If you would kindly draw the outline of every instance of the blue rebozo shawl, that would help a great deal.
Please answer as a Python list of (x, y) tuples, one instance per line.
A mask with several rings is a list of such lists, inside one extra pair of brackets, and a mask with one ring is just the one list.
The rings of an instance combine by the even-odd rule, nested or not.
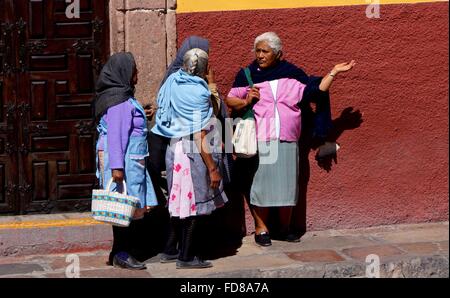
[(152, 130), (153, 133), (169, 138), (179, 138), (187, 136), (200, 131), (206, 128), (213, 114), (213, 109), (210, 100), (211, 93), (205, 80), (199, 77), (191, 75), (180, 69), (169, 77), (160, 89), (157, 100), (158, 106), (158, 110), (156, 114), (156, 123)]
[[(300, 68), (284, 60), (279, 61), (277, 64), (269, 68), (261, 69), (255, 59), (255, 61), (248, 66), (251, 72), (252, 79), (255, 84), (270, 81), (286, 78), (294, 79), (306, 85), (303, 98), (299, 105), (302, 110), (306, 109), (310, 109), (310, 103), (312, 102), (316, 103), (316, 112), (314, 120), (314, 125), (313, 136), (325, 140), (332, 127), (330, 99), (329, 92), (324, 92), (318, 89), (323, 77), (309, 76)], [(241, 69), (237, 75), (232, 88), (241, 87), (245, 87), (249, 85), (243, 69)]]

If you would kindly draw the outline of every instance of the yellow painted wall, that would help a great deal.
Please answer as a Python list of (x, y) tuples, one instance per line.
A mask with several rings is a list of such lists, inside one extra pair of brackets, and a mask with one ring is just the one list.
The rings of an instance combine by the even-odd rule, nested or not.
[(366, 5), (378, 3), (382, 5), (389, 4), (406, 4), (438, 2), (448, 2), (448, 0), (368, 0), (282, 0), (284, 1), (276, 0), (178, 0), (177, 9), (177, 13), (187, 13), (198, 12), (219, 11), (248, 10), (271, 9), (296, 8), (309, 7), (347, 6), (352, 5)]

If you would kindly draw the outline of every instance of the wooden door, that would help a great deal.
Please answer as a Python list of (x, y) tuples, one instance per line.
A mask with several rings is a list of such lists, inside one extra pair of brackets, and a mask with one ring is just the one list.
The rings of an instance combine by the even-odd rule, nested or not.
[(17, 143), (15, 158), (6, 158), (12, 163), (17, 163), (16, 209), (20, 213), (46, 213), (76, 211), (85, 211), (89, 209), (91, 191), (95, 184), (95, 129), (93, 121), (93, 100), (95, 80), (108, 55), (108, 45), (107, 0), (80, 0), (80, 18), (67, 18), (66, 9), (69, 4), (64, 0), (15, 0), (13, 6), (15, 20), (14, 27), (14, 39), (15, 91), (15, 117), (14, 124), (17, 134), (16, 139)]

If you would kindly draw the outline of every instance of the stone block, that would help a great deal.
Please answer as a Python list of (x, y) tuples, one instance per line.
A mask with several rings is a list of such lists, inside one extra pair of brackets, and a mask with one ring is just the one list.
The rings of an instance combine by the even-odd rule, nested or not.
[(123, 51), (125, 50), (125, 27), (124, 25), (125, 15), (122, 11), (111, 10), (110, 13), (110, 42), (111, 54)]
[(166, 43), (165, 20), (165, 15), (152, 11), (131, 11), (126, 13), (125, 22), (126, 40), (125, 47), (126, 51), (132, 52), (136, 60), (139, 72), (139, 81), (136, 87), (136, 98), (144, 105), (156, 102), (157, 93), (161, 80), (165, 73), (167, 60), (166, 55)]
[(441, 251), (446, 252), (448, 255), (449, 253), (449, 241), (442, 241), (437, 243)]
[(421, 255), (427, 255), (434, 254), (439, 252), (439, 247), (437, 244), (428, 242), (429, 243), (413, 243), (399, 244), (398, 247), (403, 250), (410, 254)]
[(167, 4), (167, 9), (176, 10), (177, 6), (177, 0), (166, 0)]
[(61, 272), (57, 273), (48, 273), (44, 275), (46, 279), (47, 278), (54, 278), (52, 279), (61, 278), (67, 278), (65, 272)]
[(426, 257), (418, 257), (403, 259), (394, 260), (387, 263), (381, 264), (380, 273), (381, 278), (449, 278), (449, 263), (448, 258), (441, 256), (428, 256)]
[(395, 247), (391, 245), (378, 245), (376, 246), (362, 247), (345, 249), (341, 251), (346, 255), (356, 260), (364, 261), (368, 255), (374, 254), (380, 257), (388, 257), (401, 255), (405, 254), (404, 252)]
[(125, 10), (142, 9), (152, 10), (155, 9), (166, 9), (166, 0), (125, 0)]
[(176, 12), (174, 11), (168, 11), (167, 15), (166, 16), (166, 21), (167, 43), (167, 66), (169, 66), (175, 58), (176, 57), (177, 49), (177, 40), (176, 19)]
[(296, 261), (305, 262), (339, 262), (344, 261), (344, 258), (342, 257), (334, 251), (332, 250), (313, 250), (309, 251), (293, 252), (287, 253), (288, 257)]
[(6, 275), (23, 274), (40, 271), (38, 272), (44, 271), (43, 267), (37, 264), (2, 264), (4, 265), (0, 265), (0, 275)]
[(119, 10), (124, 10), (125, 8), (125, 0), (110, 0), (110, 9)]
[(346, 262), (341, 263), (329, 264), (325, 264), (325, 271), (322, 277), (327, 278), (348, 278), (365, 277), (366, 272), (366, 267), (364, 263)]
[(102, 270), (98, 269), (94, 270), (89, 270), (81, 271), (80, 274), (80, 278), (149, 278), (151, 277), (150, 273), (146, 270), (132, 271), (134, 270), (126, 270), (114, 268), (110, 268), (112, 269), (106, 269)]
[(114, 51), (111, 51), (111, 54), (119, 52), (125, 51), (125, 32), (118, 32), (115, 37), (116, 39), (114, 45)]
[(387, 242), (396, 243), (403, 243), (426, 242), (441, 241), (449, 239), (449, 230), (448, 226), (443, 225), (439, 226), (429, 227), (426, 226), (422, 228), (418, 229), (413, 229), (402, 231), (396, 231), (380, 233), (375, 233), (373, 238), (377, 238)]
[(124, 22), (125, 18), (125, 13), (120, 11), (116, 11), (115, 14), (115, 18), (116, 28), (115, 32), (124, 32), (125, 30), (125, 26)]
[(366, 235), (370, 234), (371, 239), (373, 239), (384, 242), (388, 242), (401, 244), (405, 243), (428, 242), (436, 242), (445, 240), (449, 241), (449, 227), (448, 222), (440, 222), (436, 223), (408, 224), (393, 225), (354, 229), (348, 229), (336, 231), (339, 235)]
[(325, 267), (323, 263), (311, 265), (307, 264), (300, 264), (302, 265), (296, 264), (296, 265), (279, 268), (274, 268), (267, 270), (260, 270), (259, 274), (252, 277), (259, 278), (323, 278), (324, 274)]
[[(79, 258), (79, 262), (81, 270), (88, 269), (107, 267), (109, 266), (106, 264), (107, 258), (107, 256), (80, 256)], [(51, 266), (52, 270), (58, 270), (67, 268), (71, 263), (72, 262), (66, 262), (66, 257), (59, 257), (52, 261)]]
[(13, 229), (7, 229), (0, 232), (0, 256), (13, 256), (34, 255), (54, 253), (67, 253), (75, 251), (80, 251), (104, 249), (109, 249), (111, 245), (112, 233), (111, 228), (106, 225), (92, 225), (90, 226), (75, 226), (63, 227), (59, 226), (55, 227), (43, 228), (21, 229), (19, 233)]
[(0, 265), (6, 264), (21, 263), (25, 263), (26, 259), (26, 257), (1, 257), (0, 260)]
[(10, 276), (2, 276), (2, 278), (9, 279), (7, 278), (16, 279), (23, 279), (38, 278), (38, 277), (31, 275), (14, 275)]
[[(379, 245), (380, 243), (373, 241), (362, 236), (334, 236), (324, 237), (322, 236), (310, 237), (310, 233), (306, 233), (301, 239), (301, 243), (292, 243), (284, 241), (277, 241), (277, 249), (286, 252), (292, 252), (308, 250), (321, 250), (325, 249), (338, 250), (355, 247), (364, 247), (376, 245)], [(275, 248), (269, 247), (270, 250)]]

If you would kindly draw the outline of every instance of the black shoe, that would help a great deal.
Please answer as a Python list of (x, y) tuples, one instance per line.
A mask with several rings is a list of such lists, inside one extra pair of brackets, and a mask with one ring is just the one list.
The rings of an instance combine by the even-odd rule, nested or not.
[(170, 263), (175, 262), (178, 258), (179, 254), (174, 254), (172, 255), (164, 253), (161, 253), (160, 258), (160, 263)]
[(255, 242), (258, 244), (262, 246), (271, 246), (272, 244), (270, 236), (267, 232), (263, 232), (259, 234), (255, 234)]
[(300, 237), (301, 239), (300, 235), (295, 234), (291, 233), (290, 233), (285, 236), (284, 235), (284, 240), (288, 242), (300, 242)]
[(194, 269), (209, 268), (213, 266), (211, 262), (209, 262), (201, 260), (197, 257), (196, 257), (191, 261), (185, 261), (177, 260), (176, 264), (176, 268), (179, 269)]
[(142, 270), (146, 269), (146, 265), (138, 261), (133, 257), (127, 253), (123, 252), (120, 252), (115, 255), (113, 259), (113, 263), (114, 267), (115, 267), (132, 270)]
[(301, 238), (300, 234), (288, 232), (282, 232), (273, 236), (273, 239), (281, 241), (292, 242), (300, 242), (300, 238)]

